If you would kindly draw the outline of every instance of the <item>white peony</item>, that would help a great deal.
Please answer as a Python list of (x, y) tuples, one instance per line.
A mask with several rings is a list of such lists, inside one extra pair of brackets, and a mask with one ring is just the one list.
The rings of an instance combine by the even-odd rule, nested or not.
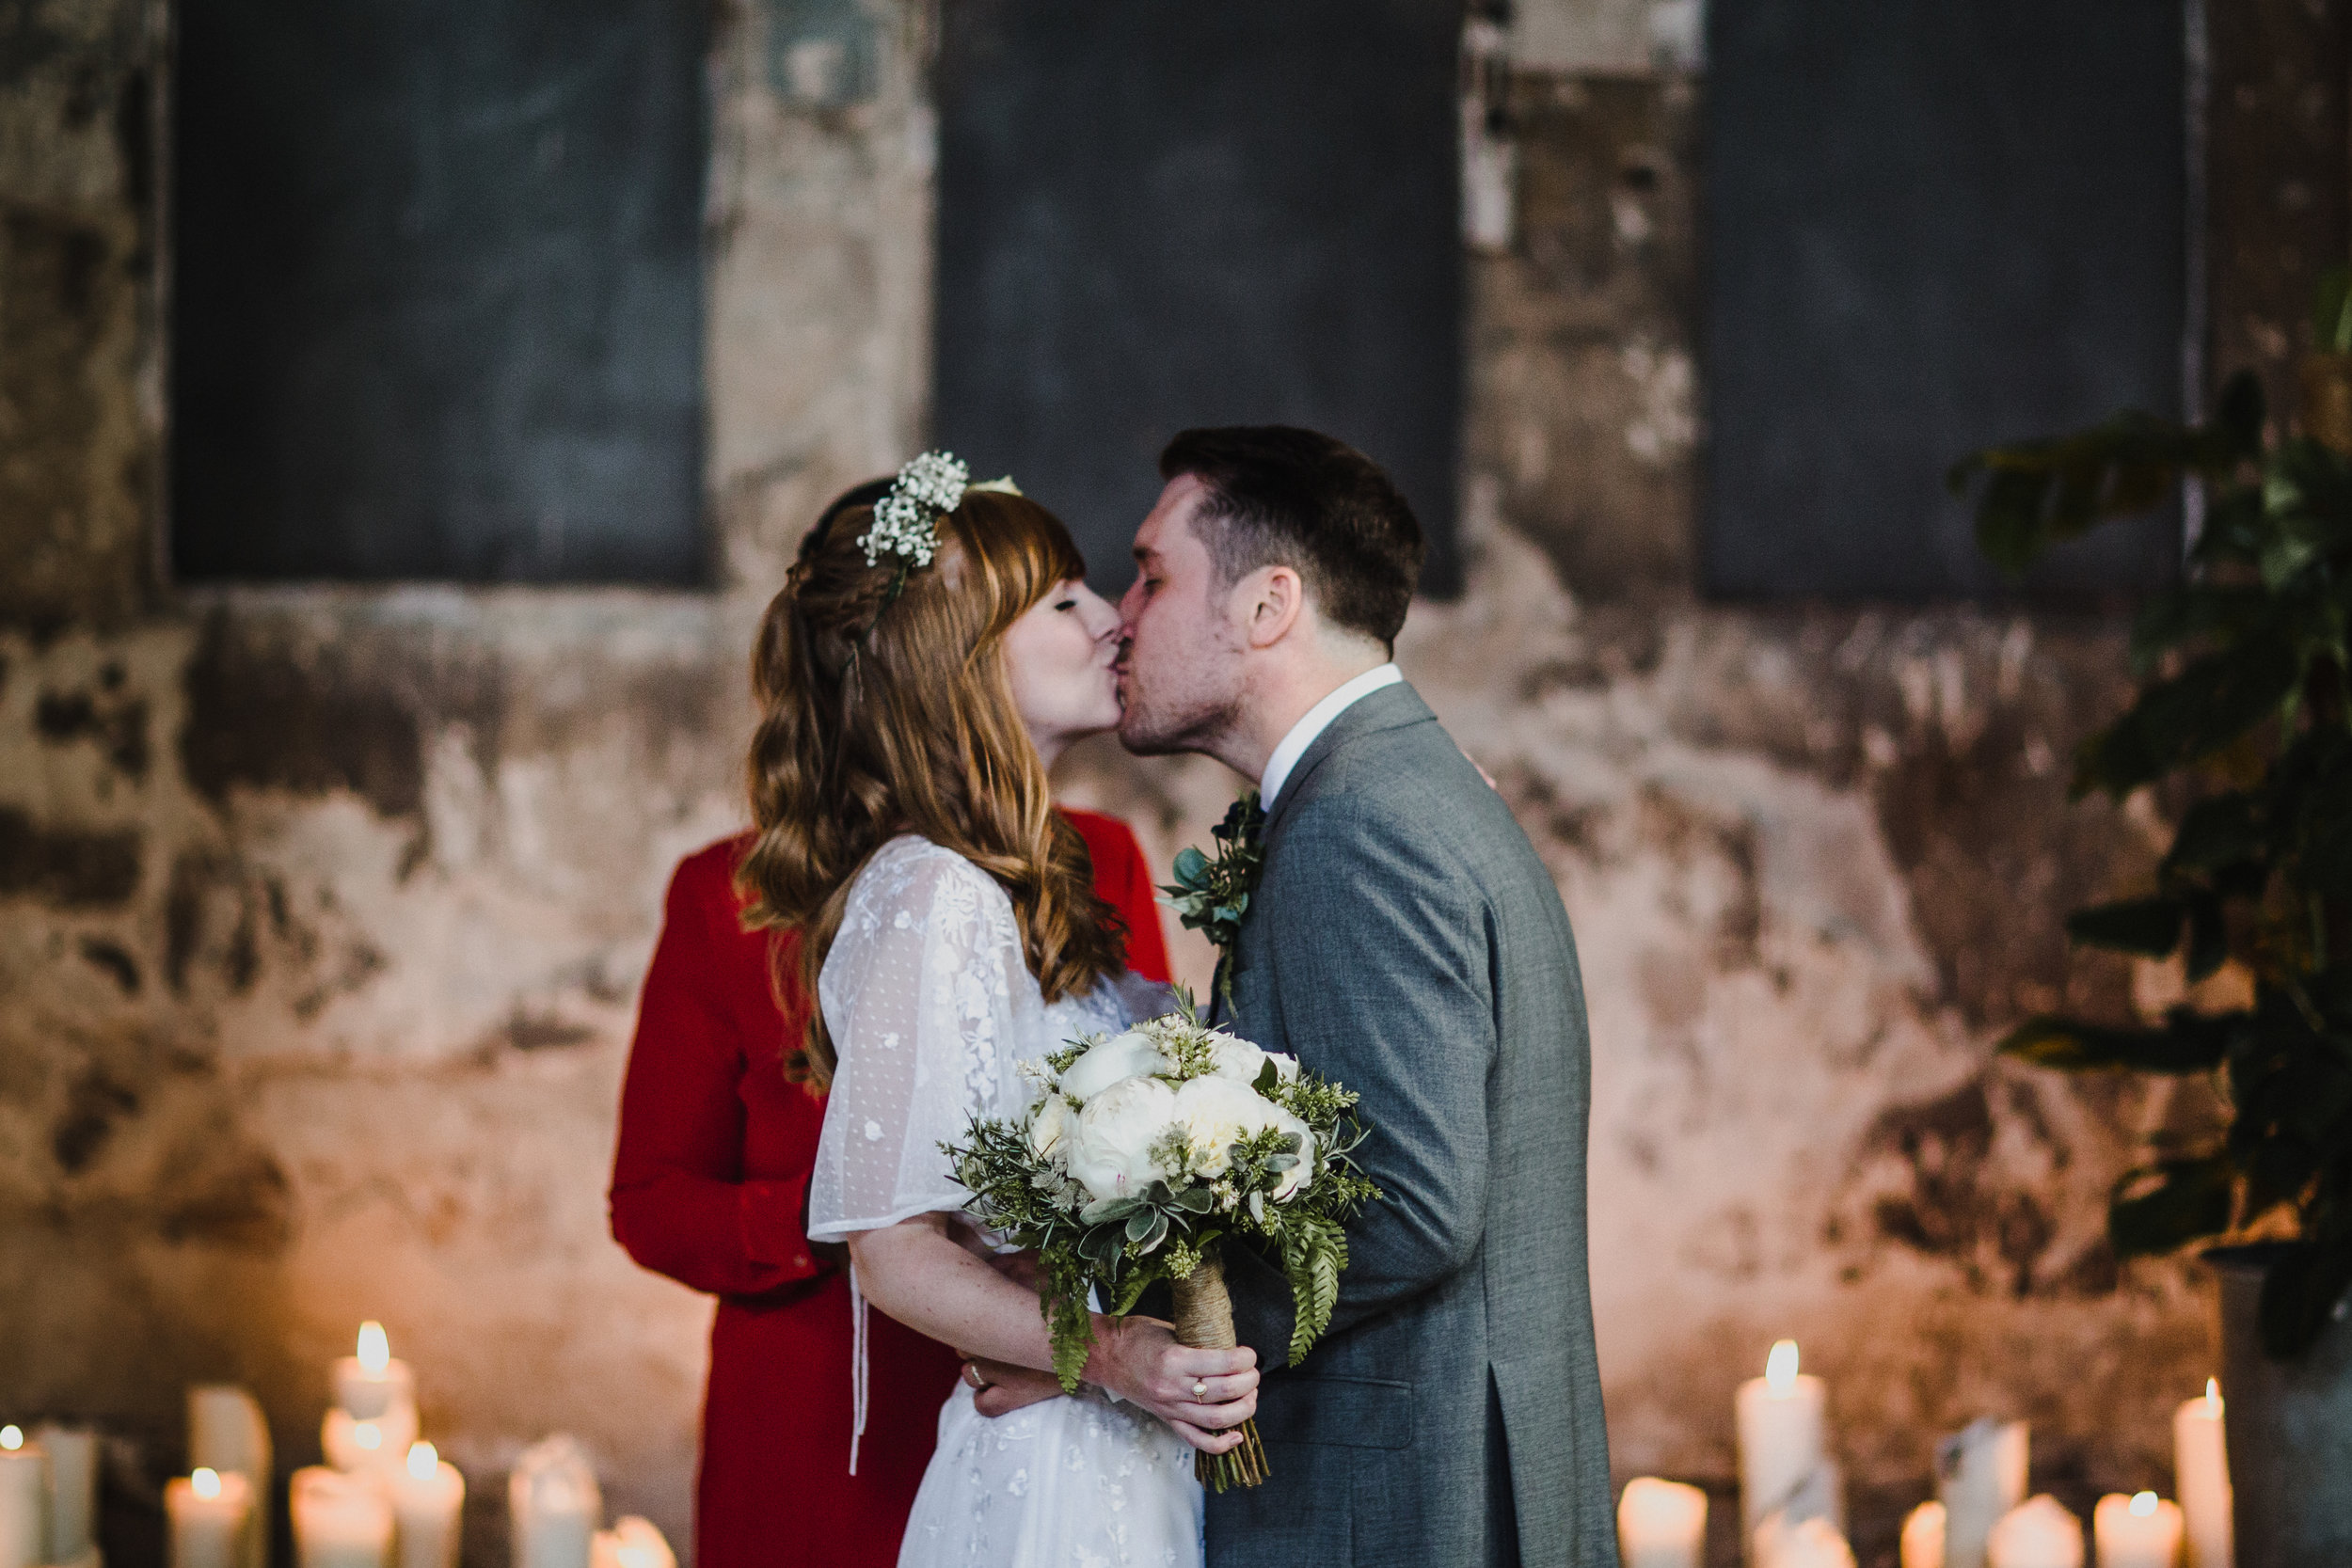
[(1073, 1117), (1068, 1101), (1059, 1093), (1047, 1096), (1033, 1112), (1028, 1128), (1028, 1142), (1033, 1154), (1041, 1160), (1048, 1159), (1065, 1148), (1070, 1135)]
[(1172, 1174), (1152, 1157), (1151, 1147), (1162, 1140), (1176, 1117), (1176, 1093), (1164, 1083), (1150, 1076), (1131, 1076), (1111, 1084), (1088, 1098), (1076, 1119), (1076, 1131), (1069, 1145), (1067, 1171), (1096, 1201), (1138, 1195), (1153, 1181)]
[(1278, 1075), (1283, 1081), (1296, 1080), (1300, 1067), (1295, 1056), (1266, 1052), (1255, 1044), (1221, 1031), (1208, 1033), (1206, 1041), (1211, 1051), (1212, 1071), (1216, 1076), (1247, 1085), (1254, 1085), (1269, 1059), (1276, 1065)]
[(1230, 1146), (1284, 1119), (1287, 1114), (1233, 1078), (1222, 1075), (1199, 1078), (1184, 1084), (1175, 1096), (1175, 1117), (1184, 1130), (1193, 1171), (1212, 1179), (1223, 1176), (1230, 1167)]
[(1078, 1101), (1089, 1101), (1118, 1082), (1133, 1077), (1171, 1072), (1174, 1067), (1155, 1042), (1141, 1031), (1130, 1030), (1095, 1045), (1062, 1072), (1058, 1085), (1061, 1094)]

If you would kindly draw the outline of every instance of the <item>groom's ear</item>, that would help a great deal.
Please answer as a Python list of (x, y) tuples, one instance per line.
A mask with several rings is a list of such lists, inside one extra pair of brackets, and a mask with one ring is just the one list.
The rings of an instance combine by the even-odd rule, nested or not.
[(1277, 562), (1258, 569), (1237, 584), (1246, 612), (1246, 637), (1252, 649), (1269, 648), (1282, 641), (1296, 626), (1306, 610), (1305, 587), (1300, 573), (1293, 566)]

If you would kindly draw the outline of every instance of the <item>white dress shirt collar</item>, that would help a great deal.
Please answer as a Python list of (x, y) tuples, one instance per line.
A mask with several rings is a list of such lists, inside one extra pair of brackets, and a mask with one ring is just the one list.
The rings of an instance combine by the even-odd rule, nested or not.
[(1322, 733), (1346, 709), (1370, 693), (1404, 680), (1398, 667), (1391, 661), (1359, 674), (1342, 684), (1312, 706), (1283, 736), (1269, 757), (1260, 784), (1261, 809), (1271, 811), (1277, 797), (1298, 762)]

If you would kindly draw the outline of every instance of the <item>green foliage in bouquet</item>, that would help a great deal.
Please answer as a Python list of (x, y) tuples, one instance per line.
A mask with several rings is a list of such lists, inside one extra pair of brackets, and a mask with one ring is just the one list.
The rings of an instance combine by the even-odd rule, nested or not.
[[(2107, 1027), (2066, 1017), (2036, 1017), (2010, 1033), (2001, 1049), (2048, 1068), (2213, 1075), (2233, 1110), (2225, 1135), (2131, 1173), (2113, 1193), (2108, 1226), (2119, 1255), (2154, 1254), (2233, 1233), (2281, 1211), (2294, 1215), (2297, 1238), (2265, 1277), (2263, 1335), (2272, 1355), (2292, 1355), (2313, 1342), (2352, 1283), (2352, 739), (2345, 702), (2347, 625), (2352, 625), (2352, 462), (2305, 436), (2265, 444), (2263, 391), (2250, 373), (2230, 383), (2211, 421), (2188, 427), (2133, 412), (2075, 435), (1979, 452), (1952, 470), (1955, 492), (1977, 491), (1979, 543), (1994, 563), (2017, 572), (2053, 545), (2119, 516), (2148, 511), (2193, 479), (2206, 497), (2204, 523), (2184, 580), (2143, 607), (2130, 642), (2141, 687), (2125, 713), (2083, 743), (2074, 760), (2074, 796), (2100, 790), (2120, 801), (2143, 786), (2172, 779), (2191, 802), (2146, 895), (2077, 911), (2067, 924), (2075, 942), (2154, 958), (2180, 954), (2189, 981), (2202, 981), (2234, 959), (2252, 979), (2252, 1006), (2217, 1014), (2178, 1006), (2155, 1028)], [(2332, 325), (2352, 332), (2339, 285)]]
[[(1035, 1076), (1046, 1096), (1021, 1118), (975, 1118), (962, 1144), (943, 1146), (971, 1196), (967, 1211), (1009, 1243), (1039, 1254), (1041, 1304), (1050, 1327), (1057, 1372), (1066, 1389), (1076, 1389), (1091, 1346), (1090, 1288), (1112, 1315), (1125, 1315), (1153, 1282), (1189, 1280), (1229, 1235), (1251, 1238), (1279, 1259), (1295, 1298), (1295, 1324), (1288, 1358), (1298, 1360), (1329, 1323), (1348, 1253), (1343, 1224), (1379, 1193), (1351, 1157), (1367, 1134), (1352, 1112), (1358, 1096), (1202, 1023), (1186, 994), (1179, 1011), (1137, 1025), (1126, 1035), (1079, 1039), (1047, 1059)], [(1084, 1138), (1120, 1136), (1091, 1124), (1086, 1110), (1120, 1084), (1103, 1085), (1087, 1100), (1063, 1094), (1065, 1077), (1089, 1053), (1139, 1037), (1157, 1049), (1141, 1075), (1175, 1088), (1198, 1079), (1231, 1076), (1235, 1048), (1263, 1059), (1247, 1088), (1293, 1124), (1253, 1128), (1219, 1147), (1205, 1146), (1197, 1126), (1142, 1124), (1140, 1156), (1152, 1175), (1124, 1195), (1097, 1196), (1070, 1169)]]

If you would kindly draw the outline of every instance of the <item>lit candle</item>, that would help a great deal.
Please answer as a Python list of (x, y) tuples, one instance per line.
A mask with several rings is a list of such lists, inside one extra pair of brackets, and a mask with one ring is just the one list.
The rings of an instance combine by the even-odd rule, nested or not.
[(298, 1468), (291, 1479), (290, 1506), (299, 1568), (388, 1568), (393, 1526), (391, 1508), (375, 1478), (351, 1475), (321, 1465)]
[(2183, 1513), (2188, 1568), (2233, 1568), (2233, 1497), (2227, 1459), (2223, 1402), (2217, 1382), (2209, 1378), (2204, 1397), (2185, 1402), (2176, 1411), (2173, 1424), (2176, 1467), (2175, 1488)]
[(465, 1491), (464, 1478), (454, 1466), (439, 1459), (432, 1444), (417, 1441), (408, 1449), (403, 1465), (389, 1473), (395, 1528), (397, 1568), (455, 1568), (460, 1542), (460, 1522)]
[(1987, 1568), (1987, 1544), (1994, 1525), (2026, 1500), (2028, 1468), (2028, 1430), (2025, 1422), (2003, 1423), (1985, 1417), (1937, 1444), (1938, 1494), (1945, 1506), (1945, 1568)]
[(1697, 1487), (1644, 1476), (1630, 1481), (1622, 1494), (1616, 1513), (1622, 1568), (1702, 1568), (1708, 1500), (1705, 1493)]
[(2046, 1494), (2034, 1497), (2004, 1515), (1993, 1528), (1987, 1547), (1989, 1568), (2083, 1568), (2085, 1554), (2083, 1533), (2080, 1519)]
[(253, 1395), (235, 1386), (214, 1385), (190, 1387), (187, 1397), (189, 1462), (193, 1467), (208, 1467), (222, 1475), (243, 1475), (255, 1504), (248, 1511), (241, 1568), (267, 1568), (269, 1544), (265, 1500), (271, 1493), (274, 1471), (273, 1447), (267, 1423)]
[(556, 1435), (524, 1449), (509, 1478), (509, 1495), (512, 1568), (591, 1568), (593, 1538), (601, 1516), (601, 1497), (592, 1465), (580, 1442), (566, 1435)]
[(1943, 1502), (1931, 1500), (1915, 1507), (1905, 1519), (1899, 1541), (1899, 1568), (1945, 1568), (1947, 1511)]
[(50, 1490), (50, 1472), (46, 1453), (38, 1444), (28, 1442), (21, 1427), (11, 1424), (0, 1428), (0, 1568), (42, 1568), (47, 1557), (49, 1540), (48, 1509)]
[(371, 1321), (360, 1325), (356, 1355), (339, 1359), (333, 1368), (337, 1405), (356, 1421), (379, 1420), (397, 1406), (414, 1407), (415, 1400), (413, 1374), (407, 1364), (390, 1357), (388, 1337), (380, 1323)]
[(244, 1475), (199, 1466), (188, 1477), (169, 1481), (164, 1497), (169, 1526), (169, 1560), (172, 1568), (239, 1568), (253, 1510), (253, 1493)]
[(1826, 1457), (1825, 1441), (1826, 1386), (1820, 1377), (1800, 1374), (1798, 1346), (1786, 1338), (1772, 1346), (1765, 1376), (1741, 1383), (1736, 1397), (1742, 1538), (1753, 1554), (1755, 1532), (1766, 1516), (1776, 1512), (1799, 1513), (1790, 1506), (1809, 1486), (1818, 1486)]
[(612, 1529), (596, 1532), (592, 1549), (592, 1568), (676, 1568), (675, 1554), (660, 1532), (650, 1521), (639, 1516), (622, 1516)]
[(1823, 1517), (1810, 1517), (1793, 1525), (1787, 1525), (1778, 1512), (1769, 1515), (1758, 1528), (1754, 1544), (1756, 1568), (1855, 1568), (1855, 1560), (1850, 1546), (1836, 1528)]
[(95, 1432), (46, 1423), (29, 1434), (48, 1455), (50, 1474), (48, 1563), (60, 1568), (79, 1568), (92, 1551), (98, 1447)]
[(2172, 1502), (2161, 1499), (2151, 1490), (2134, 1495), (2111, 1494), (2101, 1497), (2094, 1510), (2093, 1528), (2097, 1568), (2175, 1568), (2183, 1535), (2182, 1511)]
[(322, 1425), (322, 1449), (329, 1466), (348, 1472), (397, 1468), (419, 1435), (419, 1418), (413, 1403), (396, 1402), (380, 1416), (369, 1420), (357, 1419), (342, 1408), (330, 1408)]

